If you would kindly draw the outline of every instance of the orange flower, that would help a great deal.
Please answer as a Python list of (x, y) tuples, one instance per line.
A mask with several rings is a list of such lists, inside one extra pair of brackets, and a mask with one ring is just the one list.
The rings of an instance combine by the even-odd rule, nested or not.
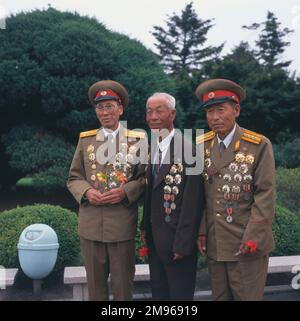
[(116, 172), (116, 177), (118, 182), (122, 184), (125, 183), (127, 183), (128, 180), (124, 172), (120, 171), (116, 171), (115, 174)]

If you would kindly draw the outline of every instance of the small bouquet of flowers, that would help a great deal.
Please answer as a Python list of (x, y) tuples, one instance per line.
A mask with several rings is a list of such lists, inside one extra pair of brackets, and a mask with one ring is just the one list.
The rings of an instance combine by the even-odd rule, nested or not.
[(239, 251), (236, 254), (235, 252), (235, 256), (237, 256), (241, 254), (252, 254), (256, 253), (257, 249), (257, 243), (251, 240), (247, 240), (249, 241), (245, 241), (240, 247)]
[(119, 170), (114, 170), (112, 171), (107, 173), (101, 172), (97, 173), (97, 178), (100, 184), (100, 190), (101, 192), (105, 192), (111, 190), (112, 188), (116, 188), (119, 187), (128, 182), (128, 179), (126, 175), (123, 171)]

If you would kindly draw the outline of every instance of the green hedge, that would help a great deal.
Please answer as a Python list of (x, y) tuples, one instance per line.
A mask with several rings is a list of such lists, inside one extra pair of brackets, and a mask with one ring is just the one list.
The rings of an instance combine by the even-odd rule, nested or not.
[(42, 204), (37, 204), (28, 206), (20, 207), (0, 213), (0, 264), (7, 268), (14, 267), (20, 267), (18, 259), (18, 253), (17, 246), (21, 232), (28, 226), (32, 224), (39, 223), (46, 224), (53, 228), (57, 234), (60, 247), (59, 248), (57, 261), (53, 271), (51, 274), (62, 273), (64, 266), (81, 265), (80, 245), (77, 230), (77, 215), (69, 210), (63, 208), (59, 206), (55, 206)]
[(287, 208), (295, 214), (299, 213), (300, 205), (300, 168), (291, 169), (281, 168), (276, 169), (276, 176), (277, 204)]
[(275, 250), (270, 255), (275, 256), (300, 255), (300, 218), (286, 208), (282, 207), (278, 205), (276, 208), (276, 214), (273, 223), (273, 229), (276, 243)]

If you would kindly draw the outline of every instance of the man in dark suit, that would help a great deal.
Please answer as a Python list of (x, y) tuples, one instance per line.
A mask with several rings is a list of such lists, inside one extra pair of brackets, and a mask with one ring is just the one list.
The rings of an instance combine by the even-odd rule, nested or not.
[[(173, 123), (176, 117), (175, 98), (165, 93), (156, 93), (147, 100), (147, 123), (152, 132), (156, 134), (153, 151), (147, 168), (146, 191), (143, 220), (141, 225), (142, 233), (142, 240), (147, 244), (149, 251), (149, 258), (150, 276), (153, 300), (192, 300), (194, 295), (197, 263), (197, 251), (196, 247), (197, 233), (202, 213), (203, 201), (203, 182), (199, 170), (196, 175), (188, 175), (186, 171), (196, 164), (187, 165), (184, 153), (192, 150), (192, 144), (183, 139), (180, 131), (175, 131)], [(182, 140), (182, 144), (176, 144)]]

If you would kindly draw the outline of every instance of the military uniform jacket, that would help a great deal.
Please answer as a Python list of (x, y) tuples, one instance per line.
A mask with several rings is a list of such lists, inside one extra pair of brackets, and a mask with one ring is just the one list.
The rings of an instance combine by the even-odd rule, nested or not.
[[(96, 153), (105, 141), (104, 133), (101, 127), (100, 129), (81, 133), (69, 172), (67, 186), (70, 191), (79, 204), (79, 223), (78, 227), (80, 236), (89, 240), (93, 240), (105, 242), (118, 242), (132, 239), (135, 237), (137, 221), (137, 201), (143, 193), (145, 182), (145, 166), (140, 163), (134, 165), (127, 162), (123, 165), (127, 167), (127, 181), (123, 186), (126, 197), (120, 204), (94, 206), (84, 200), (84, 195), (87, 190), (93, 187), (98, 188), (103, 191), (103, 185), (108, 186), (103, 183), (103, 174), (109, 174), (115, 168), (107, 163), (112, 163), (117, 167), (115, 155), (106, 163), (100, 164), (97, 159), (102, 156)], [(136, 148), (132, 147), (139, 139), (143, 139), (143, 133), (130, 131), (121, 126), (119, 131), (116, 137), (117, 155), (121, 157), (125, 157), (130, 159), (130, 148), (134, 153)], [(119, 150), (119, 139), (125, 149)], [(125, 178), (123, 174), (120, 174), (121, 179)], [(123, 166), (116, 168), (123, 170)]]
[[(243, 129), (237, 125), (233, 140), (226, 150), (220, 154), (218, 147), (217, 137), (213, 131), (197, 138), (197, 144), (204, 143), (205, 163), (203, 175), (205, 179), (205, 189), (206, 205), (199, 233), (207, 236), (207, 256), (218, 261), (234, 261), (262, 256), (274, 249), (274, 241), (272, 233), (272, 221), (275, 210), (275, 167), (272, 146), (267, 138), (259, 134)], [(235, 255), (242, 243), (250, 240), (256, 242), (258, 251), (253, 255)]]
[[(162, 164), (158, 176), (154, 182), (152, 171), (153, 164), (148, 163), (146, 175), (147, 179), (143, 219), (141, 225), (141, 229), (146, 231), (147, 243), (152, 242), (155, 246), (156, 252), (163, 261), (168, 262), (173, 260), (173, 253), (177, 252), (184, 256), (190, 255), (196, 251), (196, 242), (203, 206), (204, 192), (203, 179), (200, 175), (185, 175), (187, 165), (182, 159), (182, 150), (178, 154), (174, 148), (174, 136), (169, 146), (170, 156), (170, 164)], [(166, 214), (166, 208), (170, 215)], [(174, 191), (179, 193), (174, 195)], [(166, 217), (169, 216), (169, 221)]]

